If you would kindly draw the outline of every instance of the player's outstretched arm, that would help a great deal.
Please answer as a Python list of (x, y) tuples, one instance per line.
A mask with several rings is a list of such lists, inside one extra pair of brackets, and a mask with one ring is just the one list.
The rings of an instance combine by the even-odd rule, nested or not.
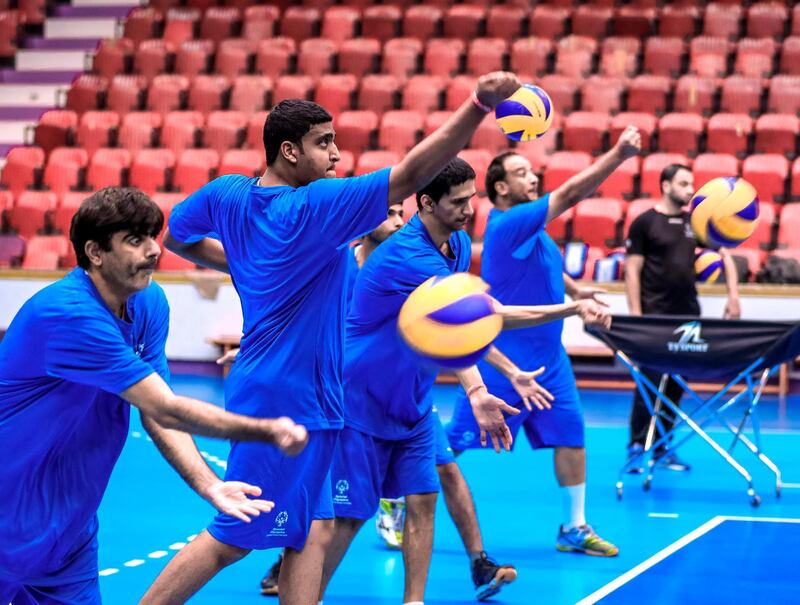
[(626, 256), (624, 269), (625, 275), (625, 291), (630, 315), (635, 316), (642, 316), (641, 301), (641, 274), (644, 263), (644, 256), (639, 254), (629, 254)]
[(389, 205), (400, 203), (430, 182), (468, 143), (484, 118), (497, 104), (511, 95), (520, 87), (520, 82), (516, 75), (508, 72), (493, 72), (479, 78), (475, 93), (478, 103), (469, 98), (442, 126), (412, 149), (401, 162), (392, 168), (389, 184)]
[(641, 136), (637, 128), (633, 126), (628, 126), (612, 149), (603, 155), (589, 167), (571, 178), (550, 194), (550, 198), (547, 219), (548, 223), (555, 218), (573, 206), (593, 193), (612, 172), (626, 160), (641, 152)]
[(488, 392), (479, 371), (475, 365), (471, 367), (457, 372), (457, 376), (469, 399), (476, 421), (480, 429), (480, 442), (484, 448), (487, 444), (487, 433), (496, 452), (500, 452), (501, 445), (506, 451), (510, 450), (513, 440), (510, 430), (506, 423), (503, 413), (518, 415), (520, 411)]
[(142, 424), (162, 454), (189, 486), (217, 510), (249, 523), (251, 518), (259, 516), (263, 512), (269, 512), (274, 506), (274, 502), (260, 499), (261, 490), (258, 486), (236, 481), (222, 481), (202, 458), (191, 435), (181, 431), (164, 428), (149, 416), (142, 414)]
[(166, 248), (184, 258), (199, 265), (226, 273), (230, 273), (224, 249), (221, 242), (212, 238), (205, 238), (197, 242), (191, 244), (180, 242), (171, 236), (169, 229), (165, 231), (163, 242)]
[(723, 261), (725, 278), (728, 295), (724, 312), (723, 319), (739, 319), (741, 316), (741, 310), (738, 289), (738, 274), (731, 254), (729, 250), (721, 247), (719, 251)]
[(509, 358), (496, 347), (492, 345), (487, 352), (485, 360), (508, 379), (528, 410), (532, 410), (534, 405), (538, 410), (551, 409), (551, 403), (554, 399), (553, 395), (535, 380), (546, 369), (542, 366), (533, 371), (523, 371)]
[(174, 394), (164, 381), (154, 372), (122, 393), (122, 397), (140, 409), (142, 413), (149, 416), (163, 427), (205, 436), (240, 441), (258, 441), (272, 443), (290, 455), (298, 454), (306, 445), (308, 438), (307, 430), (286, 417), (274, 419), (255, 418), (231, 413), (211, 404), (186, 397)]
[(514, 329), (531, 327), (577, 315), (588, 325), (596, 325), (609, 328), (611, 324), (611, 316), (609, 310), (604, 304), (590, 299), (578, 300), (568, 303), (551, 305), (529, 306), (506, 306), (493, 299), (495, 312), (501, 315), (503, 319), (503, 329)]

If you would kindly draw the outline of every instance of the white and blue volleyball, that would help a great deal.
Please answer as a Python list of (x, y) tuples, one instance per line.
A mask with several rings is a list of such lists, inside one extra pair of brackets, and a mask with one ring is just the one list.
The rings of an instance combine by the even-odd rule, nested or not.
[(531, 141), (544, 135), (552, 123), (554, 112), (553, 104), (548, 94), (541, 88), (535, 85), (525, 84), (516, 91), (512, 96), (498, 104), (495, 109), (496, 120), (498, 125), (508, 138), (517, 141)]
[(711, 180), (700, 188), (691, 199), (691, 226), (697, 238), (702, 244), (713, 248), (737, 246), (747, 239), (756, 229), (759, 219), (759, 201), (756, 189), (744, 179), (736, 177), (720, 177)]
[(720, 276), (724, 273), (724, 265), (722, 257), (718, 251), (707, 249), (698, 251), (695, 257), (695, 263), (696, 281), (704, 283), (715, 283)]

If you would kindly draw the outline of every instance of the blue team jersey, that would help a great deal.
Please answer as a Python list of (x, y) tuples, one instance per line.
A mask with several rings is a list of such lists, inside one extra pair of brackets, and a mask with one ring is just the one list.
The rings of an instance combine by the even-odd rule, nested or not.
[(439, 251), (419, 217), (415, 214), (404, 227), (379, 246), (370, 256), (358, 273), (348, 317), (345, 353), (345, 371), (346, 425), (385, 440), (406, 438), (425, 425), (422, 421), (430, 414), (432, 403), (431, 391), (438, 369), (427, 364), (411, 351), (398, 334), (397, 319), (401, 306), (412, 291), (430, 277), (469, 270), (471, 243), (467, 234), (461, 230), (452, 234), (449, 242), (455, 258), (448, 258)]
[[(505, 211), (494, 209), (490, 212), (484, 238), (482, 258), (482, 277), (491, 287), (490, 294), (505, 305), (541, 305), (562, 304), (565, 299), (563, 272), (563, 257), (558, 247), (545, 231), (549, 200), (548, 194), (537, 200), (517, 205)], [(493, 343), (523, 370), (534, 370), (545, 361), (551, 361), (560, 348), (563, 324), (561, 320), (530, 328), (503, 331)], [(480, 362), (479, 368), (490, 390), (512, 393), (510, 384), (500, 373), (485, 362)]]
[(345, 285), (350, 241), (375, 228), (386, 218), (390, 168), (360, 177), (343, 179), (322, 179), (297, 189), (289, 186), (259, 187), (259, 179), (235, 175), (223, 176), (207, 184), (173, 209), (169, 222), (170, 233), (181, 242), (194, 242), (206, 237), (218, 238), (223, 244), (232, 280), (241, 300), (244, 322), (241, 350), (225, 385), (226, 408), (234, 412), (259, 417), (288, 416), (312, 430), (342, 427), (342, 357), (346, 296)]
[[(164, 349), (168, 330), (169, 309), (162, 290), (156, 283), (129, 298), (127, 305), (128, 322), (114, 316), (83, 269), (77, 268), (62, 279), (37, 293), (17, 312), (0, 346), (0, 458), (3, 462), (0, 484), (0, 578), (43, 578), (62, 567), (92, 545), (97, 527), (95, 515), (112, 471), (128, 433), (129, 405), (118, 395), (155, 371), (167, 381), (169, 377)], [(81, 567), (83, 577), (74, 577), (75, 581), (97, 576), (97, 565), (93, 550)]]
[(358, 273), (359, 269), (355, 254), (357, 249), (359, 248), (361, 244), (359, 244), (349, 249), (346, 273), (345, 291), (346, 295), (346, 309), (349, 308), (351, 301), (356, 277)]

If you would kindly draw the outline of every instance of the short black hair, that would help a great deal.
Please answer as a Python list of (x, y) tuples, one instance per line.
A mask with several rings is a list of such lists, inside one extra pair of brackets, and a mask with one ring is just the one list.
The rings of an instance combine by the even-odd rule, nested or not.
[(493, 204), (496, 202), (497, 193), (495, 189), (495, 184), (506, 179), (506, 172), (504, 167), (504, 163), (507, 158), (520, 154), (514, 151), (505, 151), (494, 157), (487, 169), (485, 180), (485, 189), (488, 197)]
[(332, 121), (332, 116), (320, 105), (310, 101), (299, 99), (289, 99), (280, 102), (271, 110), (264, 124), (263, 137), (267, 165), (273, 164), (278, 156), (282, 143), (288, 141), (300, 146), (302, 137), (315, 125)]
[(416, 197), (418, 209), (422, 209), (421, 200), (423, 195), (428, 195), (433, 201), (437, 202), (455, 186), (459, 185), (476, 178), (476, 174), (472, 167), (463, 159), (456, 157), (447, 164), (443, 170), (439, 172), (433, 180), (420, 190), (416, 192)]
[(162, 230), (164, 222), (163, 212), (151, 198), (136, 188), (108, 187), (96, 192), (84, 200), (71, 220), (70, 237), (80, 268), (90, 269), (90, 261), (85, 252), (86, 241), (96, 241), (103, 250), (107, 251), (111, 249), (111, 238), (116, 233), (122, 231), (144, 236), (156, 237)]
[(672, 163), (662, 169), (659, 179), (659, 190), (663, 192), (663, 188), (662, 186), (664, 182), (671, 182), (677, 173), (681, 170), (686, 170), (691, 172), (691, 168), (686, 165), (678, 163)]

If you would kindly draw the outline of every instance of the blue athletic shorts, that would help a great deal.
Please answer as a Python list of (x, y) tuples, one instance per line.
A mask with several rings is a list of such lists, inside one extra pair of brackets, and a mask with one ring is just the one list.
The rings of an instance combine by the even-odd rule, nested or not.
[[(512, 389), (492, 393), (505, 399), (508, 404), (522, 410), (520, 414), (508, 417), (507, 422), (516, 443), (518, 433), (522, 427), (530, 444), (533, 449), (560, 447), (570, 447), (581, 448), (585, 447), (583, 412), (574, 376), (569, 359), (562, 348), (562, 353), (555, 357), (537, 381), (554, 395), (555, 399), (552, 403), (552, 409), (541, 411), (535, 408), (530, 413)], [(452, 448), (457, 451), (480, 448), (480, 432), (467, 397), (463, 396), (458, 399), (452, 419), (445, 429)]]
[(450, 463), (455, 461), (455, 457), (443, 425), (438, 413), (437, 408), (433, 406), (432, 413), (434, 420), (435, 444), (436, 448), (435, 463), (438, 466)]
[(209, 533), (220, 542), (246, 549), (266, 549), (278, 547), (289, 547), (300, 551), (304, 546), (312, 520), (333, 518), (330, 467), (340, 430), (318, 430), (309, 432), (309, 443), (297, 457), (286, 456), (275, 447), (266, 444), (233, 442), (225, 476), (225, 481), (242, 481), (262, 487), (262, 498), (276, 502), (274, 508), (247, 523), (220, 512), (208, 527)]
[(40, 585), (16, 584), (0, 582), (0, 603), (15, 605), (101, 605), (102, 601), (100, 596), (98, 576), (91, 579), (58, 585)]
[(423, 431), (406, 440), (383, 440), (348, 427), (343, 430), (334, 460), (332, 474), (334, 512), (337, 517), (369, 519), (376, 513), (380, 498), (396, 498), (411, 494), (434, 493), (439, 491), (439, 482), (435, 464), (435, 424), (432, 418)]

